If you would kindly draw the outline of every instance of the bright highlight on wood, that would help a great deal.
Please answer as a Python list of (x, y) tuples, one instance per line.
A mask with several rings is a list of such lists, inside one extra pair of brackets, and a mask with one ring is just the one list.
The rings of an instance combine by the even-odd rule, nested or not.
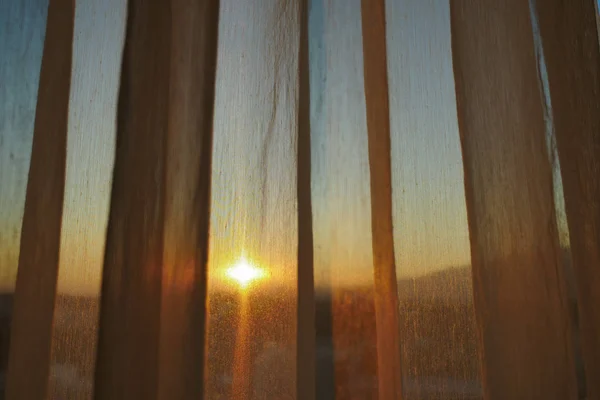
[(245, 288), (249, 286), (253, 281), (264, 278), (266, 274), (264, 270), (260, 268), (255, 266), (246, 259), (242, 257), (231, 267), (226, 271), (226, 275), (231, 279), (235, 281), (241, 288)]

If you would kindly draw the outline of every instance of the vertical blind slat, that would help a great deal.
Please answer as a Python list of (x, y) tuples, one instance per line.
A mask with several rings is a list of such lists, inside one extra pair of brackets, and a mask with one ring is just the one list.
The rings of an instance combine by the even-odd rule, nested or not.
[(127, 399), (152, 399), (157, 397), (162, 273), (165, 200), (165, 165), (168, 122), (171, 21), (170, 0), (130, 0), (129, 4), (117, 115), (116, 151), (102, 282), (98, 344), (95, 379), (95, 398), (108, 400)]
[(300, 28), (298, 78), (299, 97), (298, 111), (297, 170), (298, 232), (298, 246), (297, 321), (296, 400), (311, 400), (315, 398), (316, 384), (315, 364), (316, 360), (315, 298), (314, 277), (314, 262), (311, 187), (310, 89), (309, 74), (308, 27), (308, 0), (298, 0)]
[(578, 295), (579, 320), (582, 339), (582, 350), (587, 380), (588, 399), (600, 399), (600, 307), (600, 194), (600, 50), (597, 31), (594, 0), (538, 0), (536, 5), (551, 97), (554, 128), (557, 141), (571, 244), (571, 251)]
[(72, 58), (72, 49), (74, 22), (74, 2), (70, 0), (50, 0), (49, 5), (34, 127), (33, 143), (24, 211), (11, 334), (11, 341), (6, 388), (6, 399), (46, 399), (52, 335), (52, 324), (57, 282), (65, 177), (68, 116)]
[(372, 240), (374, 272), (375, 306), (377, 334), (378, 374), (379, 399), (401, 399), (401, 373), (399, 335), (399, 314), (392, 220), (391, 151), (386, 46), (385, 4), (384, 0), (362, 0), (361, 9), (363, 44), (364, 85), (367, 121), (370, 175)]
[(567, 298), (559, 254), (559, 248), (553, 202), (551, 169), (544, 140), (544, 123), (541, 98), (539, 94), (533, 38), (528, 2), (519, 0), (504, 1), (486, 0), (471, 2), (451, 1), (452, 44), (458, 116), (465, 174), (465, 185), (472, 256), (475, 306), (482, 345), (484, 390), (486, 399), (573, 399), (577, 396), (567, 310)]
[(219, 7), (219, 0), (172, 0), (172, 24), (169, 119), (167, 145), (165, 209), (165, 248), (162, 290), (159, 398), (171, 400), (180, 399), (202, 399), (204, 395), (204, 365), (205, 359), (207, 274), (213, 122)]

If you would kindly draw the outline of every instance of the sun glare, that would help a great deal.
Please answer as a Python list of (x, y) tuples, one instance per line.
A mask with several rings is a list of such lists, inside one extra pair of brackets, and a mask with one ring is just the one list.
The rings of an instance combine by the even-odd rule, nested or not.
[(241, 288), (245, 288), (249, 285), (254, 281), (262, 278), (265, 276), (265, 272), (261, 269), (253, 265), (244, 258), (240, 258), (235, 264), (226, 271), (227, 276), (231, 279), (235, 281)]

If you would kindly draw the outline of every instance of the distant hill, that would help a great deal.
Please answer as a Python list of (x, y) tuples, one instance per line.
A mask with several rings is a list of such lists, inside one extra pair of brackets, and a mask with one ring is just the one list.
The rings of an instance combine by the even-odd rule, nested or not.
[(398, 286), (399, 302), (417, 300), (422, 302), (427, 301), (459, 303), (467, 303), (471, 302), (472, 296), (472, 279), (470, 266), (465, 266), (461, 267), (453, 267), (442, 270), (426, 275), (414, 278), (406, 278), (398, 280)]

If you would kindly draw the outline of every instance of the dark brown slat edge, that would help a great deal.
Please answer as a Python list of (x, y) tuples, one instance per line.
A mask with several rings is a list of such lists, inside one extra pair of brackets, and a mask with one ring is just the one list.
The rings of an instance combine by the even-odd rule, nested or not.
[(577, 390), (572, 355), (567, 306), (567, 297), (560, 257), (553, 201), (551, 168), (546, 148), (542, 102), (538, 85), (532, 28), (527, 0), (483, 0), (477, 1), (451, 0), (452, 48), (457, 100), (457, 107), (465, 175), (465, 188), (471, 246), (475, 307), (482, 348), (485, 399), (575, 399)]
[(74, 4), (72, 0), (49, 0), (47, 22), (38, 93), (31, 158), (24, 211), (11, 334), (11, 342), (5, 395), (8, 400), (32, 399), (42, 400), (46, 398), (50, 364), (53, 316), (57, 283), (66, 164), (66, 154), (74, 21)]
[(538, 0), (536, 5), (550, 88), (554, 126), (560, 160), (566, 209), (571, 242), (571, 250), (577, 286), (579, 314), (582, 342), (582, 351), (586, 373), (588, 399), (600, 399), (600, 49), (597, 35), (595, 0)]
[(300, 28), (299, 55), (299, 70), (298, 83), (299, 87), (297, 161), (298, 238), (298, 253), (297, 294), (298, 298), (297, 311), (297, 361), (296, 372), (297, 400), (314, 400), (316, 395), (316, 344), (314, 266), (313, 231), (312, 222), (311, 175), (310, 100), (308, 29), (308, 0), (298, 0)]
[(166, 400), (203, 399), (206, 328), (206, 302), (210, 209), (210, 196), (214, 101), (218, 35), (219, 0), (172, 0), (171, 76), (167, 167), (167, 187), (165, 201), (165, 252), (162, 293), (161, 334), (159, 398)]
[(110, 400), (149, 400), (157, 398), (163, 242), (166, 141), (168, 113), (171, 30), (170, 0), (130, 0), (129, 4), (117, 115), (116, 151), (101, 291), (99, 331), (94, 393), (95, 399)]
[(402, 382), (399, 337), (399, 315), (392, 218), (391, 146), (387, 71), (385, 5), (384, 0), (362, 0), (361, 7), (363, 46), (364, 80), (368, 136), (370, 175), (373, 259), (374, 263), (375, 311), (376, 311), (379, 396), (380, 400), (402, 399)]

